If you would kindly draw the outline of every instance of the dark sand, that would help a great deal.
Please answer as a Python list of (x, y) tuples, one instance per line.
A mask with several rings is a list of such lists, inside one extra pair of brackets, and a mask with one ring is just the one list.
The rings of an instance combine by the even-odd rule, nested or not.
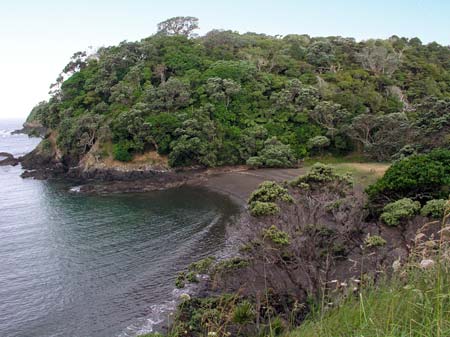
[(303, 168), (296, 168), (294, 169), (269, 169), (247, 170), (249, 169), (236, 170), (225, 172), (213, 172), (207, 175), (201, 185), (218, 192), (225, 194), (229, 196), (241, 205), (244, 205), (252, 191), (256, 189), (261, 182), (268, 180), (280, 182), (285, 181), (289, 181), (298, 176), (304, 174), (306, 170)]

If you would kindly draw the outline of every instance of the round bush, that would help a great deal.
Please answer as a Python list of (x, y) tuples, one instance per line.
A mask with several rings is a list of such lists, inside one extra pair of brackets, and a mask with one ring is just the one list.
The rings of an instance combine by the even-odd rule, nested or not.
[(383, 212), (379, 218), (385, 223), (390, 226), (396, 226), (405, 220), (413, 217), (419, 211), (421, 206), (418, 201), (414, 201), (408, 198), (404, 198), (388, 204), (383, 208)]
[(422, 207), (421, 211), (421, 215), (424, 216), (429, 216), (436, 219), (441, 218), (444, 216), (444, 212), (447, 201), (448, 200), (440, 199), (434, 199), (429, 201)]
[(250, 204), (250, 211), (251, 215), (256, 217), (263, 216), (274, 215), (279, 213), (280, 209), (275, 203), (271, 202), (267, 202), (255, 201)]

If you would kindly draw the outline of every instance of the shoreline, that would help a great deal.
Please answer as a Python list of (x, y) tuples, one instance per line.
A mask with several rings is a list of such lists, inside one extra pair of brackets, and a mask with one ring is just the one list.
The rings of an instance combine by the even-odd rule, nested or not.
[[(273, 168), (253, 169), (243, 166), (237, 166), (233, 167), (225, 167), (207, 169), (202, 171), (196, 170), (177, 173), (162, 173), (152, 178), (145, 177), (141, 178), (126, 180), (109, 180), (91, 179), (81, 180), (76, 192), (91, 194), (135, 193), (139, 193), (170, 189), (185, 186), (203, 187), (207, 189), (221, 194), (230, 198), (240, 207), (245, 207), (247, 200), (250, 195), (258, 186), (262, 182), (268, 180), (279, 182), (291, 180), (306, 172), (305, 168)], [(63, 177), (63, 179), (72, 179), (69, 177)], [(78, 181), (75, 177), (74, 181)]]

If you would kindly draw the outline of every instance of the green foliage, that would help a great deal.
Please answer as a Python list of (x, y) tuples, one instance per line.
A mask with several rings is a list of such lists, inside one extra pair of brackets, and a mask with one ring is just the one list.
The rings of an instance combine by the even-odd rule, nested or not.
[(198, 283), (199, 281), (197, 277), (197, 275), (195, 271), (190, 271), (188, 272), (179, 272), (175, 280), (175, 286), (180, 289), (184, 288), (188, 282), (191, 283)]
[(52, 144), (50, 140), (48, 139), (43, 139), (40, 144), (40, 148), (41, 148), (43, 152), (50, 154), (52, 150)]
[(170, 145), (172, 141), (176, 138), (176, 131), (181, 125), (180, 120), (175, 116), (168, 113), (160, 113), (162, 114), (154, 115), (150, 116), (147, 120), (152, 138), (157, 146), (157, 150), (159, 154), (170, 154)]
[(186, 280), (191, 283), (198, 283), (199, 281), (197, 277), (197, 274), (193, 271), (191, 271), (186, 274)]
[(364, 244), (369, 248), (376, 247), (380, 247), (385, 245), (387, 241), (380, 236), (376, 235), (369, 235), (369, 237), (368, 235), (364, 241)]
[(444, 199), (434, 199), (427, 201), (427, 202), (422, 208), (420, 212), (421, 216), (429, 216), (433, 218), (439, 219), (443, 217), (446, 205), (447, 205), (448, 201)]
[(31, 123), (36, 122), (41, 123), (43, 122), (45, 117), (48, 116), (49, 112), (49, 103), (45, 101), (42, 101), (37, 104), (31, 111), (29, 115), (26, 120), (27, 123)]
[(264, 202), (271, 202), (280, 201), (289, 202), (293, 202), (292, 198), (289, 194), (287, 189), (281, 186), (273, 181), (265, 181), (260, 184), (256, 190), (250, 195), (248, 202), (250, 204), (257, 201)]
[(349, 174), (338, 174), (333, 166), (324, 164), (317, 162), (311, 168), (308, 173), (293, 180), (290, 184), (294, 187), (306, 188), (312, 184), (319, 184), (331, 182), (335, 181), (337, 182), (341, 182), (347, 185), (352, 185), (352, 180)]
[(281, 246), (285, 246), (290, 244), (290, 239), (289, 234), (279, 229), (274, 225), (272, 225), (272, 226), (268, 228), (263, 230), (263, 235), (264, 239), (268, 239), (275, 244)]
[(238, 257), (222, 260), (217, 263), (215, 267), (215, 271), (218, 272), (222, 273), (227, 272), (234, 270), (238, 270), (242, 268), (244, 268), (250, 265), (249, 260)]
[(185, 287), (186, 283), (186, 273), (184, 272), (179, 272), (175, 280), (175, 286), (179, 289), (181, 289)]
[[(253, 167), (293, 167), (298, 159), (323, 150), (336, 154), (344, 154), (359, 148), (369, 157), (378, 160), (388, 160), (408, 145), (420, 153), (433, 148), (449, 148), (450, 50), (435, 43), (423, 44), (414, 39), (400, 38), (357, 42), (352, 38), (332, 37), (311, 37), (304, 35), (289, 35), (282, 39), (262, 34), (214, 30), (198, 38), (194, 33), (198, 26), (198, 19), (191, 17), (175, 17), (159, 23), (157, 34), (135, 42), (122, 42), (115, 46), (101, 48), (92, 55), (82, 51), (75, 53), (52, 86), (50, 101), (39, 103), (31, 112), (28, 121), (38, 121), (59, 135), (57, 144), (66, 161), (76, 165), (96, 142), (100, 147), (111, 140), (97, 137), (99, 129), (108, 129), (114, 144), (125, 144), (131, 154), (157, 149), (161, 155), (168, 155), (170, 166), (207, 166), (247, 164)], [(126, 150), (117, 157), (127, 159)]]
[(235, 307), (232, 318), (233, 322), (239, 324), (246, 324), (252, 322), (255, 318), (255, 312), (253, 306), (249, 301), (245, 300), (244, 300)]
[(329, 309), (321, 307), (312, 312), (298, 328), (287, 335), (287, 337), (303, 337), (368, 336), (446, 336), (450, 334), (450, 302), (446, 299), (450, 289), (450, 274), (447, 262), (443, 262), (439, 267), (439, 271), (413, 268), (405, 274), (381, 281), (376, 285), (370, 285), (360, 290), (356, 296), (349, 295)]
[(276, 204), (272, 202), (267, 202), (255, 201), (251, 203), (250, 203), (249, 207), (250, 213), (251, 215), (256, 217), (274, 215), (278, 214), (280, 211), (280, 209), (277, 204)]
[(191, 263), (188, 268), (191, 272), (192, 271), (196, 272), (200, 274), (205, 274), (209, 272), (216, 259), (215, 257), (207, 257), (205, 258), (200, 260), (196, 262)]
[(252, 167), (259, 168), (264, 167), (279, 168), (294, 167), (296, 163), (295, 157), (292, 150), (289, 145), (285, 145), (280, 142), (275, 138), (271, 138), (266, 141), (263, 148), (259, 151), (257, 156), (251, 157), (247, 160), (246, 164)]
[(131, 152), (133, 149), (133, 144), (129, 141), (125, 140), (113, 145), (113, 153), (114, 159), (125, 162), (127, 162), (131, 161), (133, 157)]
[(175, 133), (178, 138), (171, 143), (171, 151), (169, 155), (169, 162), (171, 166), (189, 166), (193, 165), (210, 166), (217, 166), (217, 156), (216, 146), (219, 146), (215, 141), (215, 133), (216, 131), (214, 123), (205, 115), (205, 111), (198, 111), (198, 117), (186, 120), (182, 123), (181, 127), (176, 130)]
[(393, 163), (382, 178), (368, 188), (369, 201), (375, 206), (385, 204), (386, 201), (394, 200), (406, 197), (415, 200), (425, 201), (435, 198), (447, 197), (449, 193), (450, 183), (450, 150), (435, 150), (427, 154), (417, 155), (413, 155)]
[(320, 151), (320, 150), (329, 146), (330, 145), (330, 141), (327, 137), (323, 136), (318, 136), (311, 138), (308, 142), (308, 147), (311, 149), (316, 149)]
[(383, 208), (383, 212), (380, 217), (383, 222), (390, 226), (397, 226), (403, 221), (413, 217), (413, 216), (417, 214), (421, 207), (420, 202), (412, 200), (408, 198), (404, 198), (388, 204)]

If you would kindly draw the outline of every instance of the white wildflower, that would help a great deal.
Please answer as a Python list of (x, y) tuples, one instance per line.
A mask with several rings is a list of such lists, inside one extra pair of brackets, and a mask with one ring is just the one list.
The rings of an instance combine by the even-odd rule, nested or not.
[(420, 267), (423, 269), (429, 269), (433, 267), (435, 263), (433, 260), (429, 259), (425, 259), (420, 262)]
[(392, 267), (394, 271), (394, 272), (398, 272), (400, 270), (401, 266), (401, 264), (400, 259), (398, 259), (394, 261), (392, 265)]
[(190, 295), (186, 293), (182, 293), (180, 296), (180, 299), (183, 301), (189, 301), (191, 299)]

